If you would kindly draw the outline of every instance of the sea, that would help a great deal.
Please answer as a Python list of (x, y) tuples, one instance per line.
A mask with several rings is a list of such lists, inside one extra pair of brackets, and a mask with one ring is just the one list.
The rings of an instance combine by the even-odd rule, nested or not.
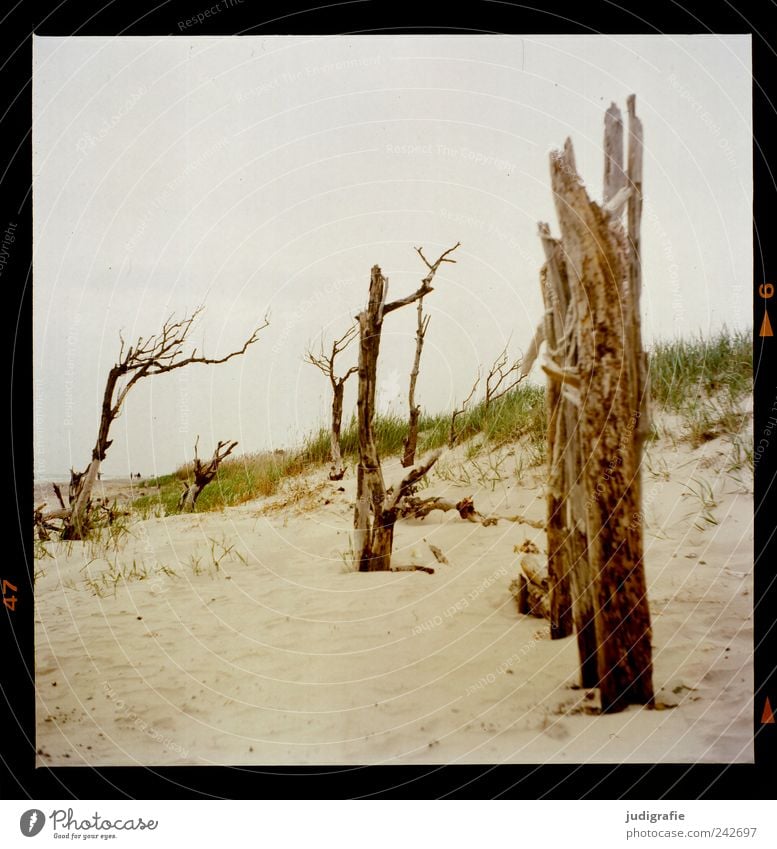
[[(57, 483), (67, 504), (67, 496), (70, 477), (69, 473), (61, 475), (50, 475), (43, 479), (35, 479), (33, 485), (34, 503), (36, 507), (45, 502), (50, 510), (60, 507), (53, 489), (53, 484)], [(119, 476), (102, 475), (100, 482), (105, 483), (113, 483), (130, 485), (132, 482), (129, 475)], [(134, 483), (140, 483), (143, 479), (135, 478)]]

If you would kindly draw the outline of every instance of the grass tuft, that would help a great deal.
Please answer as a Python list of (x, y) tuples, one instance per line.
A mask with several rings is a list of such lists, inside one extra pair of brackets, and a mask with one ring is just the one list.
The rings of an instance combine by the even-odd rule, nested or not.
[(739, 400), (752, 391), (752, 341), (750, 332), (730, 331), (725, 328), (709, 339), (695, 338), (658, 343), (649, 354), (650, 389), (652, 401), (671, 411), (684, 414), (689, 405), (703, 399), (722, 397), (733, 402)]

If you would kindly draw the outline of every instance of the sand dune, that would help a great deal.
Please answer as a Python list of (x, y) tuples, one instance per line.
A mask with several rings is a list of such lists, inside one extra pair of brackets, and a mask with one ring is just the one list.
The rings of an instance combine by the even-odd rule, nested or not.
[[(527, 539), (544, 549), (544, 532), (523, 524), (474, 525), (450, 513), (397, 523), (394, 563), (433, 565), (436, 572), (356, 573), (347, 565), (355, 479), (349, 471), (341, 491), (320, 472), (286, 482), (281, 494), (224, 511), (135, 522), (118, 551), (88, 543), (48, 544), (53, 557), (37, 561), (36, 620), (38, 764), (339, 764), (444, 763), (727, 762), (752, 760), (752, 602), (753, 514), (752, 471), (731, 469), (732, 444), (721, 437), (697, 449), (665, 441), (649, 445), (645, 467), (646, 559), (654, 637), (654, 678), (661, 711), (632, 708), (610, 717), (589, 714), (584, 691), (576, 689), (577, 655), (574, 638), (550, 642), (545, 621), (519, 616), (508, 587), (519, 568), (514, 548)], [(498, 470), (477, 477), (462, 448), (443, 457), (424, 495), (472, 496), (481, 512), (521, 513), (542, 521), (545, 509), (541, 468), (523, 472), (520, 446), (497, 453)], [(442, 549), (450, 564), (436, 564), (427, 541)], [(385, 466), (388, 482), (402, 475), (397, 461)], [(466, 473), (471, 483), (454, 481)]]

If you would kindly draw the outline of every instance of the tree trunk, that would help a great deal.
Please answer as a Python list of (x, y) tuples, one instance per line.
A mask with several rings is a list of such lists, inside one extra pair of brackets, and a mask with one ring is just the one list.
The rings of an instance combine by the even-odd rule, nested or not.
[(199, 485), (196, 483), (191, 483), (186, 486), (179, 502), (179, 508), (181, 512), (189, 513), (194, 511), (196, 501), (204, 487)]
[(204, 489), (216, 476), (221, 463), (234, 449), (239, 444), (235, 441), (229, 442), (219, 441), (211, 459), (206, 464), (198, 457), (197, 450), (198, 436), (195, 446), (193, 467), (194, 481), (185, 486), (184, 490), (179, 500), (178, 507), (181, 512), (193, 512), (197, 500)]
[(357, 474), (357, 496), (355, 514), (355, 530), (356, 556), (360, 571), (381, 571), (389, 568), (390, 548), (386, 549), (386, 544), (393, 536), (393, 524), (390, 531), (377, 532), (385, 498), (385, 486), (373, 432), (377, 367), (387, 282), (376, 264), (372, 269), (367, 308), (359, 314), (360, 337), (359, 342), (357, 411), (360, 459)]
[[(92, 458), (85, 472), (81, 476), (71, 475), (71, 491), (69, 495), (71, 511), (63, 529), (63, 539), (72, 540), (83, 540), (89, 532), (88, 512), (91, 502), (91, 497), (94, 485), (98, 478), (101, 463), (105, 458), (107, 450), (112, 443), (108, 439), (110, 427), (118, 412), (113, 406), (113, 397), (116, 385), (123, 372), (120, 367), (114, 366), (109, 372), (104, 392), (97, 441), (92, 453)], [(73, 487), (73, 479), (78, 480)]]
[(331, 466), (328, 478), (333, 481), (339, 481), (344, 477), (345, 469), (341, 449), (341, 431), (344, 389), (344, 382), (333, 381), (332, 423), (330, 436), (331, 450)]
[(415, 406), (410, 409), (408, 425), (408, 432), (403, 444), (403, 456), (401, 461), (402, 467), (409, 467), (413, 465), (415, 461), (415, 454), (417, 449), (418, 431), (418, 427), (421, 409), (420, 406)]
[(410, 493), (412, 487), (434, 464), (440, 455), (439, 451), (432, 454), (420, 465), (410, 470), (388, 497), (373, 432), (378, 357), (384, 315), (423, 298), (431, 290), (431, 283), (440, 264), (455, 261), (447, 258), (458, 244), (444, 252), (433, 265), (428, 262), (420, 248), (416, 249), (429, 270), (420, 287), (415, 293), (387, 304), (386, 299), (388, 282), (377, 265), (372, 268), (367, 307), (358, 315), (359, 330), (358, 386), (357, 409), (358, 415), (359, 461), (357, 472), (357, 494), (354, 513), (354, 557), (360, 571), (383, 571), (391, 569), (390, 565), (394, 526), (402, 498)]
[(91, 504), (91, 496), (94, 485), (97, 479), (101, 460), (93, 459), (83, 474), (79, 476), (78, 482), (73, 489), (73, 498), (71, 502), (69, 515), (65, 522), (62, 538), (66, 540), (83, 540), (88, 534), (90, 527), (88, 514)]
[(391, 567), (391, 557), (393, 546), (393, 539), (396, 516), (396, 510), (381, 510), (374, 527), (371, 548), (371, 557), (367, 571), (389, 571)]

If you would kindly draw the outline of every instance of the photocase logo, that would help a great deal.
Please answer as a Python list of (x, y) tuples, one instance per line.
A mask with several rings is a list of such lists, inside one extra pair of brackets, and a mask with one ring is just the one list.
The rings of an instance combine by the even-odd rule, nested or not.
[(20, 819), (20, 830), (25, 836), (32, 837), (37, 835), (42, 829), (45, 823), (45, 816), (42, 811), (35, 809), (30, 809), (23, 813)]

